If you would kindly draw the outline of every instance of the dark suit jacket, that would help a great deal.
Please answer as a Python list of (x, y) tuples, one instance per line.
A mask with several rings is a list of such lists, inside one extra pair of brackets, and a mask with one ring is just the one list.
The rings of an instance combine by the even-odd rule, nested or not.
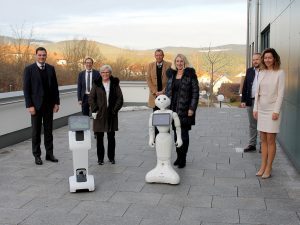
[(252, 97), (251, 95), (252, 91), (252, 87), (255, 76), (255, 71), (253, 67), (249, 68), (248, 68), (246, 72), (246, 76), (244, 82), (242, 92), (242, 97), (241, 102), (247, 103), (246, 104), (246, 106), (252, 106)]
[[(33, 63), (25, 68), (23, 78), (23, 88), (25, 100), (26, 108), (28, 108), (34, 106), (37, 111), (41, 108), (43, 102), (44, 92), (42, 83), (42, 79), (40, 74), (39, 69), (36, 63)], [(56, 104), (59, 105), (60, 103), (59, 93), (57, 79), (55, 70), (53, 66), (46, 63), (45, 65), (45, 69), (47, 73), (48, 77), (49, 87), (50, 92), (49, 95), (51, 100), (47, 103), (53, 106)]]
[[(77, 93), (78, 101), (82, 101), (83, 99), (83, 97), (86, 91), (86, 87), (85, 76), (86, 70), (82, 71), (81, 71), (78, 76), (78, 80)], [(92, 83), (93, 85), (93, 81), (97, 79), (100, 75), (99, 71), (93, 69), (92, 72)]]

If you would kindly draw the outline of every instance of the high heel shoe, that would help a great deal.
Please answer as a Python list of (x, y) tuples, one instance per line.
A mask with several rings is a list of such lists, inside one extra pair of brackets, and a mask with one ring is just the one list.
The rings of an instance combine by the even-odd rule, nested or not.
[(264, 174), (262, 173), (257, 172), (256, 175), (257, 176), (262, 176)]
[(265, 175), (265, 174), (262, 175), (262, 179), (267, 179), (271, 177), (271, 172), (269, 175)]

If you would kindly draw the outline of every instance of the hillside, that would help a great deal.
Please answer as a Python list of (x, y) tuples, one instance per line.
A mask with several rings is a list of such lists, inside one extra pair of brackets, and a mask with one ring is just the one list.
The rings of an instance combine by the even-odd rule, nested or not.
[[(125, 51), (129, 51), (128, 50), (116, 47), (111, 45), (98, 42), (95, 42), (100, 49), (101, 53), (105, 55), (105, 56), (109, 58), (120, 54)], [(78, 42), (78, 40), (65, 40), (67, 41), (54, 42), (50, 43), (46, 43), (44, 46), (47, 50), (59, 53), (62, 53), (67, 43)]]
[[(133, 50), (121, 48), (108, 44), (92, 41), (100, 50), (101, 55), (103, 55), (103, 63), (111, 63), (121, 58), (131, 65), (139, 65), (144, 66), (154, 60), (153, 54), (156, 49), (140, 50)], [(216, 51), (220, 51), (225, 53), (229, 62), (224, 71), (217, 71), (221, 74), (225, 74), (230, 79), (235, 82), (239, 82), (240, 78), (234, 77), (238, 74), (245, 71), (246, 51), (246, 45), (229, 44), (229, 45), (218, 46), (210, 48), (212, 52)], [(197, 48), (187, 47), (178, 47), (169, 46), (162, 48), (165, 53), (165, 59), (169, 61), (173, 61), (175, 54), (181, 53), (187, 56), (191, 64), (195, 67), (199, 74), (207, 72), (207, 61), (205, 64), (205, 56), (208, 50), (208, 47)], [(67, 40), (56, 42), (45, 40), (32, 39), (31, 42), (34, 48), (38, 46), (43, 46), (48, 50), (49, 56), (54, 58), (52, 59), (63, 59), (66, 46), (80, 41), (82, 40)], [(14, 38), (6, 36), (0, 36), (0, 44), (14, 44)]]

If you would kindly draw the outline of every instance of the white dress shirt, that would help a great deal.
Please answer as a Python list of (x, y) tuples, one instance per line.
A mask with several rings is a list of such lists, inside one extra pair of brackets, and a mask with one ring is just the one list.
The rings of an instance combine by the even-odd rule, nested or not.
[(251, 97), (254, 98), (255, 96), (255, 95), (257, 88), (258, 80), (259, 70), (258, 68), (254, 68), (255, 74), (254, 80), (253, 81), (251, 93)]
[[(36, 62), (37, 66), (41, 69), (44, 69), (45, 68), (45, 64), (46, 63), (42, 64), (38, 62)], [(44, 66), (44, 68), (41, 67)]]
[(107, 108), (109, 105), (109, 100), (110, 86), (110, 81), (105, 83), (103, 81), (103, 85), (106, 93), (107, 103)]

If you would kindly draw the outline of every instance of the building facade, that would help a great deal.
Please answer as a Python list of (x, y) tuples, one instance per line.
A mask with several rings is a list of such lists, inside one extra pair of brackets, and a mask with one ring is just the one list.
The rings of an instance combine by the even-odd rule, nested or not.
[(266, 48), (270, 47), (276, 49), (281, 58), (282, 68), (286, 72), (285, 89), (285, 94), (282, 109), (282, 120), (280, 132), (278, 136), (278, 140), (286, 153), (299, 172), (300, 170), (300, 87), (300, 31), (300, 0), (248, 0), (248, 8), (247, 53), (247, 63), (250, 67), (251, 59), (251, 55), (255, 52), (261, 52)]

